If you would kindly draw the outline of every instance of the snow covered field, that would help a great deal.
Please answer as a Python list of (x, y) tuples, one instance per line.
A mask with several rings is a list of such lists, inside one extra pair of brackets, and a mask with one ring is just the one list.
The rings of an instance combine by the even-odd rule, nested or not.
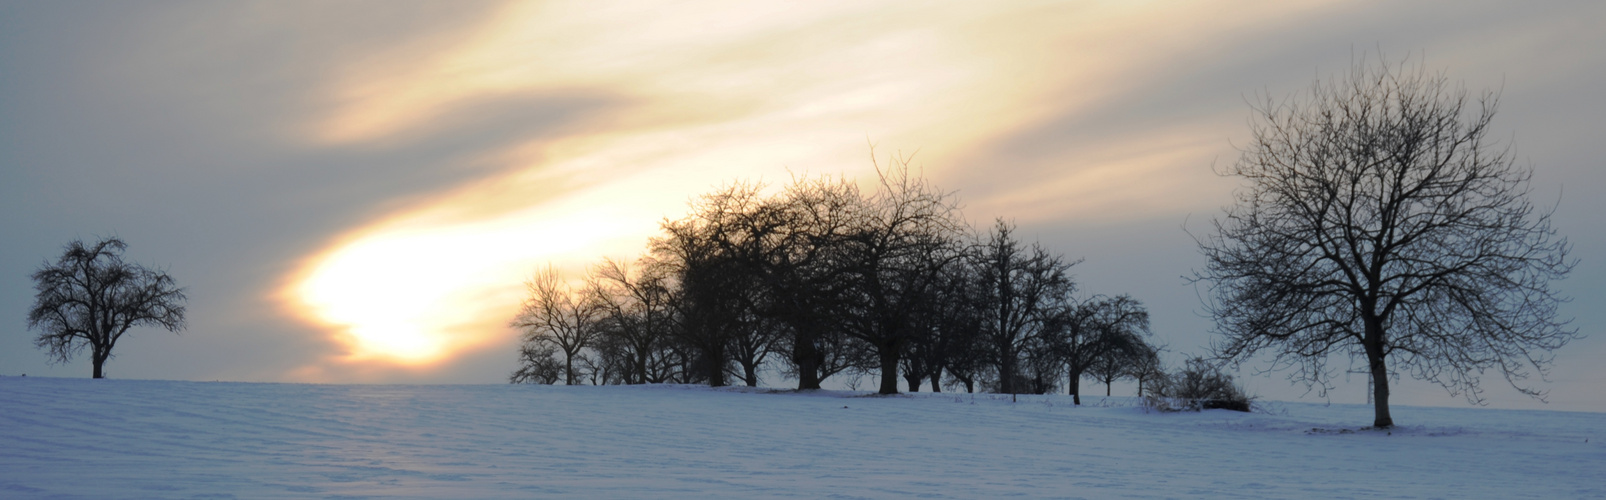
[(1007, 496), (1038, 498), (1606, 498), (1606, 414), (1396, 406), (1394, 418), (1403, 425), (1389, 434), (1354, 430), (1371, 422), (1368, 406), (1271, 403), (1271, 413), (1146, 414), (1125, 398), (1089, 398), (1076, 408), (1063, 396), (1023, 396), (1018, 404), (994, 395), (921, 394), (881, 398), (842, 392), (801, 394), (680, 386), (592, 387), (508, 386), (374, 386), (221, 383), (0, 377), (0, 498), (772, 498), (989, 498)]

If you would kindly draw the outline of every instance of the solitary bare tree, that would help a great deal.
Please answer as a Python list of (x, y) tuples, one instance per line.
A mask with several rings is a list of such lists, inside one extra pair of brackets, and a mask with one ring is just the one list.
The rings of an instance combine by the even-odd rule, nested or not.
[(28, 315), (29, 328), (41, 331), (35, 342), (35, 346), (48, 349), (53, 361), (66, 362), (87, 347), (91, 353), (93, 379), (105, 378), (103, 368), (117, 342), (132, 328), (138, 326), (159, 326), (173, 332), (183, 330), (186, 297), (174, 280), (163, 271), (150, 269), (122, 261), (122, 253), (128, 245), (114, 236), (87, 246), (79, 239), (68, 243), (60, 260), (53, 264), (47, 263), (32, 275), (37, 293), (36, 300)]
[(1331, 374), (1324, 364), (1330, 353), (1364, 361), (1374, 381), (1375, 427), (1392, 427), (1388, 406), (1389, 382), (1403, 366), (1414, 378), (1430, 380), (1474, 402), (1480, 401), (1479, 378), (1487, 370), (1495, 370), (1518, 390), (1537, 397), (1543, 393), (1519, 384), (1532, 370), (1544, 376), (1553, 351), (1577, 335), (1556, 314), (1563, 299), (1549, 284), (1564, 277), (1577, 262), (1566, 257), (1570, 246), (1551, 228), (1549, 211), (1536, 211), (1527, 197), (1532, 169), (1516, 165), (1509, 154), (1487, 138), (1498, 97), (1488, 92), (1470, 103), (1465, 89), (1450, 86), (1442, 73), (1430, 73), (1421, 65), (1370, 63), (1362, 59), (1345, 78), (1315, 83), (1308, 93), (1277, 104), (1269, 99), (1256, 106), (1252, 142), (1224, 174), (1249, 180), (1233, 207), (1214, 223), (1215, 234), (1198, 240), (1208, 265), (1193, 278), (1210, 284), (1212, 300), (1207, 304), (1224, 339), (1215, 347), (1221, 357), (1241, 361), (1263, 350), (1274, 354), (1274, 368), (1297, 367), (1294, 378), (1325, 388)]
[[(560, 351), (564, 357), (563, 378), (567, 385), (576, 385), (579, 378), (575, 369), (575, 359), (596, 337), (602, 312), (591, 295), (573, 292), (553, 268), (549, 267), (530, 278), (526, 285), (529, 294), (512, 325), (524, 330), (524, 345), (521, 349), (521, 370), (513, 375), (513, 379), (521, 379), (520, 373), (535, 370), (545, 362), (539, 359), (543, 353), (547, 358)], [(525, 380), (541, 380), (540, 376), (525, 376)]]

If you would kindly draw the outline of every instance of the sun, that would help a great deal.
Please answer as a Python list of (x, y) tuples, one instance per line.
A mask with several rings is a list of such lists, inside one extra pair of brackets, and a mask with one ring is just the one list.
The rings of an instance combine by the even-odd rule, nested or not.
[(523, 282), (538, 266), (553, 265), (578, 280), (595, 252), (640, 243), (639, 234), (654, 221), (637, 215), (624, 216), (597, 202), (583, 197), (566, 203), (511, 213), (489, 220), (470, 222), (440, 218), (427, 210), (376, 223), (328, 247), (327, 251), (312, 258), (283, 291), (292, 314), (328, 330), (334, 340), (348, 348), (344, 361), (389, 363), (412, 366), (428, 366), (450, 359), (453, 355), (507, 338), (512, 333), (508, 324), (523, 298)]
[(406, 364), (429, 364), (447, 354), (450, 340), (439, 330), (455, 319), (440, 314), (453, 308), (442, 306), (454, 290), (464, 287), (472, 272), (471, 265), (452, 265), (448, 263), (464, 261), (456, 254), (450, 233), (424, 232), (373, 235), (336, 249), (318, 258), (302, 281), (294, 286), (293, 295), (308, 318), (337, 330), (353, 358), (359, 360), (381, 359)]

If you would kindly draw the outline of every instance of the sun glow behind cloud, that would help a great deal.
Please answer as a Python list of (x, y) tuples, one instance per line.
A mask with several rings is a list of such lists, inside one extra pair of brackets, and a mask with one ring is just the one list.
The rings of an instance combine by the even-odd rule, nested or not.
[[(962, 166), (954, 162), (1006, 134), (1118, 94), (1170, 47), (1193, 43), (1186, 37), (1206, 28), (1204, 7), (1179, 7), (1163, 13), (1151, 5), (1128, 3), (1028, 6), (1000, 10), (974, 2), (883, 4), (858, 2), (736, 3), (677, 2), (612, 9), (587, 2), (510, 4), (467, 40), (439, 52), (393, 54), (356, 69), (333, 90), (342, 106), (311, 130), (312, 141), (333, 147), (384, 143), (423, 129), (465, 103), (502, 96), (580, 93), (609, 96), (617, 103), (579, 119), (563, 132), (483, 154), (507, 168), (479, 182), (456, 187), (348, 234), (311, 259), (285, 289), (293, 312), (332, 331), (350, 350), (341, 361), (426, 366), (505, 338), (527, 275), (549, 262), (575, 277), (599, 257), (635, 255), (663, 218), (680, 216), (689, 198), (734, 179), (786, 180), (792, 171), (863, 176), (869, 169), (866, 138), (888, 149), (918, 149), (929, 174), (940, 179)], [(1163, 147), (1116, 145), (1103, 165), (1025, 179), (980, 201), (988, 210), (1012, 206), (1021, 218), (1064, 217), (1068, 209), (1109, 216), (1113, 205), (1184, 203), (1182, 180), (1168, 192), (1146, 192), (1142, 185), (1200, 146), (1182, 137)], [(1127, 40), (1121, 47), (1100, 47), (1110, 39)], [(1236, 16), (1233, 23), (1253, 23), (1255, 18)], [(1084, 193), (1068, 203), (1064, 192)]]

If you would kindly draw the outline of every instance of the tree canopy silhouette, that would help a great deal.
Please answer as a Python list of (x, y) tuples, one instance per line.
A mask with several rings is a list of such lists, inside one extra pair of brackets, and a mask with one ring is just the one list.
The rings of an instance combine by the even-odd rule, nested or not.
[[(718, 387), (735, 379), (756, 387), (766, 366), (774, 364), (802, 390), (819, 389), (825, 379), (846, 372), (854, 388), (860, 375), (879, 372), (878, 392), (896, 394), (900, 373), (912, 392), (929, 379), (933, 391), (942, 389), (944, 373), (967, 390), (1044, 393), (1070, 374), (1072, 393), (1087, 366), (1114, 341), (1146, 341), (1120, 332), (1147, 332), (1146, 311), (1133, 299), (1076, 304), (1069, 262), (1040, 245), (1017, 241), (1013, 226), (1000, 219), (987, 241), (981, 241), (961, 215), (958, 196), (935, 187), (910, 166), (910, 159), (895, 155), (890, 163), (877, 163), (875, 189), (861, 191), (856, 183), (842, 177), (799, 177), (776, 192), (759, 183), (737, 181), (692, 199), (687, 216), (666, 221), (634, 267), (609, 258), (591, 269), (585, 290), (567, 290), (550, 271), (533, 285), (524, 312), (514, 324), (528, 329), (513, 382), (576, 383), (588, 374), (591, 383), (704, 383)], [(566, 311), (585, 303), (586, 314), (567, 327), (531, 318), (569, 316), (533, 312), (544, 304)], [(1108, 359), (1118, 369), (1131, 357)]]
[(41, 330), (34, 345), (48, 350), (53, 361), (64, 363), (87, 348), (90, 352), (93, 378), (104, 378), (104, 363), (112, 357), (112, 350), (130, 329), (139, 326), (159, 326), (175, 333), (185, 327), (185, 293), (167, 273), (123, 261), (122, 254), (128, 245), (113, 236), (86, 246), (81, 239), (68, 242), (60, 259), (54, 263), (47, 263), (31, 275), (37, 292), (35, 302), (28, 314), (29, 330)]

